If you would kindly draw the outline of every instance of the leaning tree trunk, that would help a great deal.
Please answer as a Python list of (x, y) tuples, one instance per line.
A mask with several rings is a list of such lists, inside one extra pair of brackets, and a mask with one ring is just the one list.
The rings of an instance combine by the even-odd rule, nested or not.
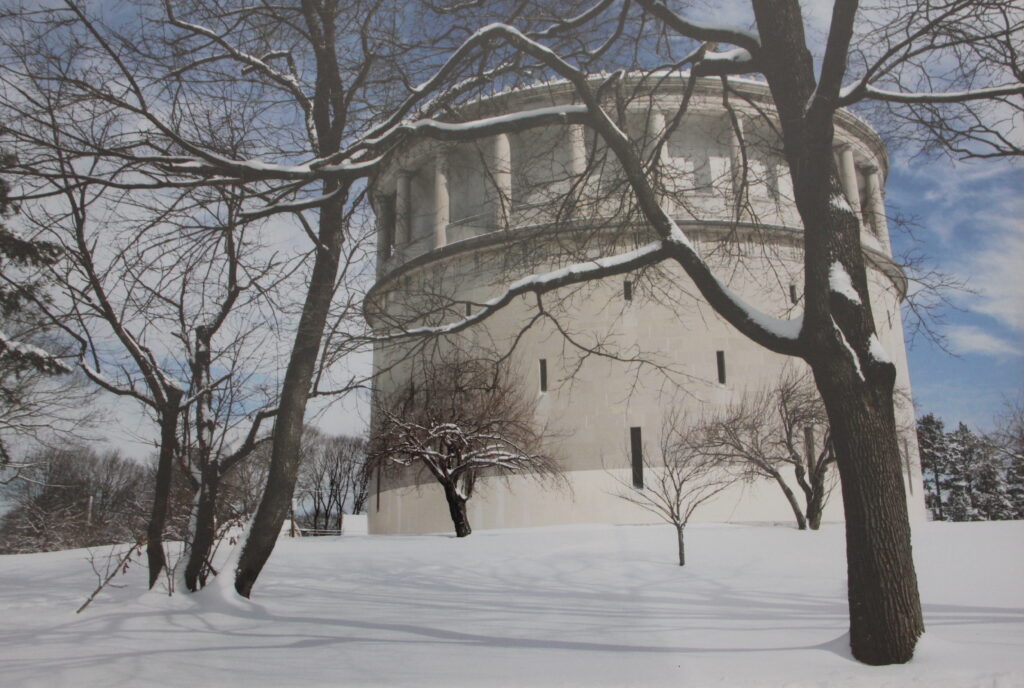
[(166, 554), (163, 545), (163, 535), (167, 522), (173, 476), (173, 466), (178, 446), (177, 430), (178, 422), (178, 413), (177, 409), (182, 393), (168, 388), (166, 409), (161, 413), (160, 422), (161, 435), (158, 461), (154, 484), (154, 496), (147, 528), (147, 555), (149, 575), (149, 587), (153, 588), (167, 564)]
[(209, 562), (210, 556), (216, 537), (216, 508), (221, 476), (219, 462), (209, 461), (202, 472), (196, 508), (194, 531), (188, 560), (185, 571), (185, 582), (188, 590), (194, 592), (205, 586), (210, 569)]
[[(345, 194), (339, 193), (321, 208), (318, 239), (321, 245), (317, 250), (310, 282), (283, 383), (275, 425), (266, 487), (242, 550), (235, 574), (235, 589), (241, 595), (249, 598), (254, 583), (272, 552), (290, 508), (301, 460), (300, 449), (305, 409), (333, 294), (343, 236), (342, 229)], [(336, 183), (327, 182), (325, 186), (325, 194), (337, 190)]]
[(450, 514), (455, 528), (456, 536), (460, 538), (470, 535), (472, 531), (469, 523), (466, 511), (466, 505), (467, 499), (460, 494), (454, 485), (444, 485), (445, 496), (448, 503)]
[(776, 481), (786, 498), (794, 515), (799, 530), (807, 530), (807, 523), (804, 514), (798, 501), (793, 491), (786, 483), (781, 474), (777, 471), (773, 471), (771, 474)]
[(861, 389), (845, 389), (831, 382), (836, 377), (824, 371), (825, 380), (815, 371), (829, 417), (840, 475), (845, 513), (851, 650), (857, 660), (874, 665), (902, 663), (912, 658), (916, 643), (924, 628), (911, 547), (911, 536), (891, 394), (867, 381)]
[[(291, 354), (283, 382), (276, 420), (266, 488), (243, 547), (235, 574), (235, 587), (239, 594), (249, 598), (252, 587), (271, 553), (291, 505), (300, 462), (300, 448), (305, 409), (335, 286), (344, 235), (344, 211), (348, 198), (348, 183), (336, 179), (325, 179), (322, 189), (325, 197), (331, 197), (321, 205), (314, 264)], [(317, 153), (323, 158), (340, 151), (346, 118), (346, 90), (339, 73), (334, 20), (325, 17), (332, 13), (323, 7), (323, 13), (314, 10), (311, 3), (302, 3), (304, 20), (314, 49), (316, 78), (312, 106), (312, 117), (317, 140)]]

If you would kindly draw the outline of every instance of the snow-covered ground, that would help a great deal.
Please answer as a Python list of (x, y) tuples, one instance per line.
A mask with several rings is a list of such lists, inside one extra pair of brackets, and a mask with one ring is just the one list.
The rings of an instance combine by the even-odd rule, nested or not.
[(786, 527), (695, 526), (688, 529), (688, 566), (676, 567), (673, 530), (662, 526), (590, 526), (475, 533), (463, 541), (447, 536), (352, 536), (282, 540), (249, 602), (227, 595), (220, 585), (197, 596), (142, 593), (144, 571), (137, 567), (120, 581), (128, 586), (104, 593), (80, 616), (73, 613), (95, 583), (83, 551), (0, 557), (0, 684), (7, 686), (562, 686), (922, 686), (1024, 686), (1024, 523), (922, 524), (913, 537), (928, 630), (912, 663), (904, 666), (873, 668), (853, 662), (847, 649), (844, 559), (841, 527), (828, 526), (818, 533), (802, 533)]

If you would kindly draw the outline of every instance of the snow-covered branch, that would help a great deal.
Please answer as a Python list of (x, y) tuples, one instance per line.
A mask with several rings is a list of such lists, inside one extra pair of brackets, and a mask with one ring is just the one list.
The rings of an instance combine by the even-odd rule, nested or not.
[(1024, 95), (1024, 83), (1008, 84), (980, 89), (944, 92), (905, 92), (882, 89), (859, 81), (841, 89), (839, 105), (846, 106), (865, 99), (897, 103), (918, 104), (962, 103), (974, 101)]
[(761, 40), (757, 34), (738, 27), (698, 21), (683, 15), (669, 8), (663, 0), (638, 0), (638, 4), (663, 22), (670, 28), (681, 35), (701, 42), (724, 43), (735, 45), (746, 50), (750, 55), (756, 55), (761, 46)]
[(573, 264), (557, 270), (525, 277), (515, 281), (501, 294), (483, 303), (481, 308), (470, 316), (445, 325), (410, 328), (397, 332), (373, 337), (374, 341), (381, 343), (404, 338), (446, 335), (457, 333), (485, 320), (520, 296), (531, 293), (544, 294), (563, 287), (625, 273), (659, 262), (669, 256), (662, 241), (656, 241), (629, 252), (610, 257)]

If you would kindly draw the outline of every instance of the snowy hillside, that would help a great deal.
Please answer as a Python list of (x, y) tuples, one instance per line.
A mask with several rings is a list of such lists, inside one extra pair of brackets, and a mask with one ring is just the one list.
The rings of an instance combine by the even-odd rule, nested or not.
[(920, 525), (914, 543), (928, 631), (910, 665), (875, 669), (857, 664), (848, 655), (842, 530), (834, 525), (812, 534), (781, 527), (697, 526), (688, 530), (688, 567), (676, 567), (672, 528), (597, 526), (475, 533), (464, 541), (445, 536), (353, 536), (282, 540), (250, 603), (210, 589), (196, 597), (141, 593), (145, 572), (138, 567), (120, 581), (128, 586), (102, 594), (81, 616), (73, 613), (96, 582), (83, 551), (0, 557), (0, 683), (9, 686), (527, 686), (955, 686), (1024, 686), (1024, 522)]

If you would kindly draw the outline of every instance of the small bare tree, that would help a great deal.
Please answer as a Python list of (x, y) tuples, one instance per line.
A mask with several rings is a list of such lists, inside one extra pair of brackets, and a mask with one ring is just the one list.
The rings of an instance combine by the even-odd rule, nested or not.
[(679, 566), (685, 566), (685, 553), (684, 530), (697, 508), (735, 482), (736, 477), (723, 470), (718, 462), (704, 455), (695, 439), (698, 432), (677, 412), (674, 422), (667, 424), (660, 441), (663, 464), (651, 461), (644, 450), (643, 463), (646, 469), (642, 487), (638, 487), (619, 480), (622, 487), (616, 496), (657, 516), (675, 527), (677, 535)]
[[(751, 480), (766, 478), (774, 480), (787, 499), (800, 530), (819, 528), (823, 509), (831, 490), (827, 479), (830, 466), (836, 461), (831, 445), (827, 415), (819, 396), (809, 378), (789, 372), (770, 388), (748, 394), (716, 415), (702, 421), (694, 440), (702, 454), (722, 466), (736, 468), (744, 479)], [(782, 472), (787, 466), (792, 466), (797, 483), (804, 496), (803, 508)]]
[(534, 425), (533, 408), (512, 383), (508, 369), (497, 370), (483, 360), (453, 359), (425, 366), (415, 384), (401, 390), (390, 399), (376, 405), (377, 423), (371, 447), (371, 461), (385, 465), (425, 469), (443, 488), (457, 536), (464, 537), (472, 533), (465, 509), (478, 476), (489, 474), (507, 475), (521, 472), (541, 480), (558, 477), (557, 461), (541, 450), (542, 432)]

